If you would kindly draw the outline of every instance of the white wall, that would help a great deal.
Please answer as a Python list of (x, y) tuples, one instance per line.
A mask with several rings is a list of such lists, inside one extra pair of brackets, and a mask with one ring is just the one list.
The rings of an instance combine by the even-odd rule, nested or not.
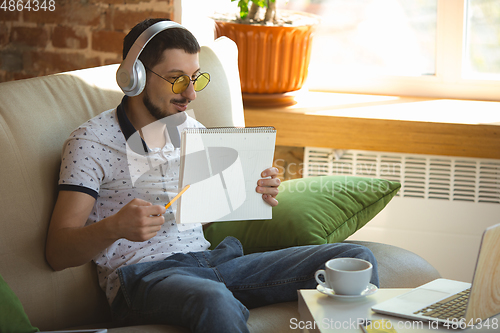
[(203, 0), (174, 0), (175, 12), (174, 20), (180, 23), (193, 33), (201, 45), (208, 45), (214, 38), (213, 21), (208, 17), (217, 12), (230, 12), (237, 11), (237, 4), (228, 0), (213, 0), (209, 1)]
[(427, 200), (416, 198), (406, 198), (395, 197), (374, 219), (349, 238), (353, 240), (365, 240), (385, 243), (409, 250), (421, 256), (433, 265), (443, 277), (471, 283), (483, 231), (489, 226), (500, 223), (500, 204), (478, 203), (438, 200)]

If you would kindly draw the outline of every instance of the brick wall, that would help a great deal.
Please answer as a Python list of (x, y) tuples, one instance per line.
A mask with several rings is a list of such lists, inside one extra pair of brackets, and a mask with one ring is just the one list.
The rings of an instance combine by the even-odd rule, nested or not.
[[(0, 82), (32, 77), (120, 62), (123, 38), (136, 23), (146, 18), (153, 17), (160, 17), (173, 19), (173, 0), (54, 0), (55, 11), (41, 10), (35, 11), (26, 9), (9, 11), (9, 0), (6, 0), (7, 10), (0, 9)], [(30, 4), (33, 8), (34, 0), (30, 0)], [(29, 0), (22, 0), (25, 5)], [(17, 4), (20, 0), (11, 1)], [(37, 0), (41, 4), (45, 0)], [(46, 0), (47, 7), (50, 0)], [(5, 0), (0, 0), (1, 5)]]
[(279, 177), (282, 181), (289, 180), (303, 177), (304, 147), (276, 146), (275, 150), (273, 166), (277, 168), (279, 172), (278, 179)]

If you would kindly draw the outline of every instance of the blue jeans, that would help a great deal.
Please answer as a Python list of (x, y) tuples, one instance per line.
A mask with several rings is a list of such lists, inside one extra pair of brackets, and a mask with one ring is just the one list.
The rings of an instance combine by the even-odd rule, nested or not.
[(249, 332), (246, 323), (249, 316), (249, 309), (275, 303), (297, 300), (297, 289), (315, 289), (317, 283), (314, 277), (316, 270), (324, 268), (324, 262), (336, 257), (355, 257), (370, 261), (374, 265), (371, 284), (379, 285), (376, 260), (370, 250), (360, 245), (340, 243), (295, 247), (274, 251), (244, 255), (241, 243), (233, 237), (228, 237), (212, 251), (207, 251), (175, 254), (161, 261), (149, 262), (121, 267), (118, 271), (121, 287), (111, 307), (114, 318), (120, 324), (168, 324), (186, 327), (193, 332)]

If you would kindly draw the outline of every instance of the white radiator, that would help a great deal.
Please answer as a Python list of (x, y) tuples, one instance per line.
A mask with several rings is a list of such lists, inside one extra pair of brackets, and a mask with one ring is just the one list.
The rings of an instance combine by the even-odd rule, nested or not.
[(303, 177), (327, 175), (351, 175), (381, 178), (401, 182), (402, 188), (385, 209), (364, 227), (353, 235), (350, 239), (381, 242), (405, 248), (420, 255), (436, 267), (443, 277), (464, 281), (471, 282), (483, 230), (487, 227), (500, 222), (500, 160), (380, 152), (353, 150), (344, 151), (329, 149), (307, 147), (305, 151)]

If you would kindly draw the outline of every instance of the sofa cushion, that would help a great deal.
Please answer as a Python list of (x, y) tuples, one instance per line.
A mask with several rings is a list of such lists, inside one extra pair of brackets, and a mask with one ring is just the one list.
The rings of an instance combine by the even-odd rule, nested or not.
[(0, 275), (0, 332), (15, 332), (19, 333), (36, 332), (40, 330), (32, 326), (27, 316), (21, 303), (16, 295), (10, 288), (2, 277)]
[(282, 183), (279, 188), (280, 192), (277, 197), (279, 204), (273, 208), (273, 218), (269, 220), (240, 221), (216, 222), (206, 228), (205, 235), (214, 247), (227, 236), (233, 236), (240, 240), (246, 253), (260, 252), (301, 245), (317, 245), (342, 241), (361, 228), (383, 209), (400, 189), (401, 184), (381, 179), (347, 176), (321, 176), (291, 180)]

